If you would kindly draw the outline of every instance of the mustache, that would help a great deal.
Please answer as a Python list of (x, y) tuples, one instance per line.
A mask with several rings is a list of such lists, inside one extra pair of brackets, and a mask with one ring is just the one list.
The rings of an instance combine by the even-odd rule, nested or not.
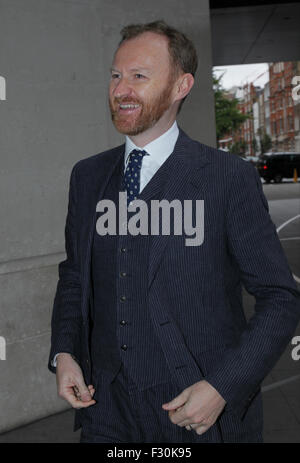
[(128, 97), (123, 98), (119, 98), (115, 97), (113, 101), (114, 103), (121, 104), (142, 104), (141, 100), (129, 98)]

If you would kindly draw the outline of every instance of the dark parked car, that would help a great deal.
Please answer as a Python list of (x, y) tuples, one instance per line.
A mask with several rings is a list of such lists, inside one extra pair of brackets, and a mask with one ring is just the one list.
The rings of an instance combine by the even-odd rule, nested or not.
[(272, 180), (276, 183), (280, 183), (282, 180), (282, 178), (294, 178), (294, 169), (297, 169), (297, 174), (300, 178), (300, 153), (293, 153), (279, 152), (277, 153), (266, 153), (261, 156), (256, 166), (259, 173), (262, 178), (268, 183)]

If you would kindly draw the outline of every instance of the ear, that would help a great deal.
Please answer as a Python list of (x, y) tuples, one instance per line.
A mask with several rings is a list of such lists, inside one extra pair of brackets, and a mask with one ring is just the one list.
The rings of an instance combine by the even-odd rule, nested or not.
[(194, 84), (194, 78), (191, 73), (187, 73), (182, 75), (179, 77), (176, 87), (176, 100), (180, 100), (187, 96), (191, 90)]

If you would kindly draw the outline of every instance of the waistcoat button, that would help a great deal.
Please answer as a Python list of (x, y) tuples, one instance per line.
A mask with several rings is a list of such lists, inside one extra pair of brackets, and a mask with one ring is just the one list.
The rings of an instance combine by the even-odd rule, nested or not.
[(121, 346), (121, 349), (125, 351), (127, 350), (127, 345), (125, 344)]

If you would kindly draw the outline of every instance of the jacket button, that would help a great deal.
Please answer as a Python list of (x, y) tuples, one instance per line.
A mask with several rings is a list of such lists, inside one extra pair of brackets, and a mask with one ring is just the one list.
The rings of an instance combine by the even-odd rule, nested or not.
[(125, 272), (120, 272), (120, 276), (123, 277), (124, 277), (128, 274)]
[(127, 321), (123, 320), (122, 321), (121, 319), (120, 324), (123, 326), (127, 324)]
[(124, 253), (126, 252), (126, 248), (121, 248), (121, 252)]
[(120, 300), (123, 301), (127, 300), (126, 299), (126, 297), (127, 296), (124, 295), (120, 296)]
[(121, 349), (125, 351), (126, 351), (128, 346), (125, 344), (121, 346)]

